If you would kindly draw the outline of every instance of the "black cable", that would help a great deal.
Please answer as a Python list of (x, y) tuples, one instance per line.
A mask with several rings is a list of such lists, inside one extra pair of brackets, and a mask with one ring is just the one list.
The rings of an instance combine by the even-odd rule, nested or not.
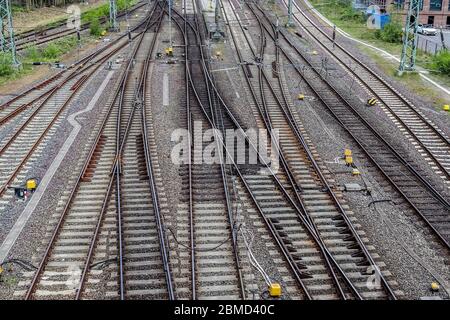
[(7, 264), (16, 264), (20, 266), (25, 270), (28, 271), (32, 271), (38, 269), (38, 268), (29, 262), (21, 259), (9, 259), (0, 264), (1, 268), (2, 267)]

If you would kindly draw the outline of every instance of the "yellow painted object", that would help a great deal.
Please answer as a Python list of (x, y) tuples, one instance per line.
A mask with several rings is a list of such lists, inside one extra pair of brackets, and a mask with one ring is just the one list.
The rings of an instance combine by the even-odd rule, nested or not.
[(349, 149), (345, 149), (344, 151), (344, 155), (345, 157), (350, 156), (352, 156), (352, 151)]
[(352, 156), (346, 156), (345, 159), (346, 164), (349, 165), (353, 164), (353, 160)]
[(304, 94), (298, 94), (298, 100), (304, 100), (305, 97)]
[(273, 283), (269, 285), (269, 295), (272, 297), (280, 297), (281, 295), (281, 287), (279, 283)]
[(352, 171), (352, 175), (356, 176), (361, 174), (359, 170), (356, 168), (355, 167)]
[(312, 55), (317, 55), (318, 53), (318, 52), (314, 50), (314, 51), (311, 52)]
[(367, 104), (370, 106), (372, 106), (376, 105), (377, 101), (377, 99), (373, 98), (367, 100)]
[(26, 188), (29, 190), (35, 190), (37, 187), (37, 183), (35, 179), (30, 179), (28, 180), (27, 180), (26, 184)]
[(434, 291), (438, 291), (439, 289), (439, 284), (436, 282), (432, 282), (431, 285), (431, 290)]
[(444, 111), (450, 111), (450, 105), (444, 105), (443, 108)]
[(169, 47), (165, 49), (165, 51), (168, 56), (172, 56), (173, 54), (173, 48), (171, 47)]
[(101, 36), (105, 36), (107, 32), (108, 31), (104, 30), (101, 32)]

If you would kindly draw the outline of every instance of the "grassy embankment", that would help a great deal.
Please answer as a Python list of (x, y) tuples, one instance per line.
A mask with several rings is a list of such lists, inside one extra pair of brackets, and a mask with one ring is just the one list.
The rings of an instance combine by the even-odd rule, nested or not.
[[(12, 80), (18, 79), (30, 73), (34, 70), (32, 63), (37, 62), (53, 63), (60, 60), (62, 56), (74, 50), (78, 45), (76, 37), (72, 35), (56, 40), (52, 41), (45, 45), (37, 46), (32, 44), (20, 53), (19, 59), (21, 63), (21, 67), (17, 69), (11, 66), (11, 57), (0, 52), (0, 85), (4, 84)], [(101, 26), (98, 19), (109, 16), (109, 4), (107, 3), (95, 8), (83, 12), (81, 17), (82, 23), (90, 22), (90, 32), (91, 36), (87, 37), (82, 37), (82, 45), (92, 41), (100, 35), (106, 30), (107, 26)], [(136, 4), (138, 0), (117, 0), (117, 7), (119, 11)], [(46, 26), (56, 25), (62, 21), (55, 20), (51, 24)]]
[[(362, 13), (354, 10), (351, 6), (351, 2), (347, 0), (309, 0), (314, 7), (337, 26), (355, 38), (359, 39), (374, 46), (382, 49), (396, 56), (400, 56), (402, 48), (402, 26), (403, 22), (401, 16), (396, 13), (395, 7), (387, 8), (391, 14), (392, 22), (381, 31), (375, 30), (369, 30), (366, 26), (366, 18)], [(432, 99), (439, 108), (449, 101), (445, 101), (439, 93), (429, 90), (428, 84), (417, 74), (406, 74), (401, 77), (397, 76), (398, 63), (394, 61), (386, 59), (376, 52), (360, 44), (359, 48), (365, 53), (372, 58), (375, 63), (386, 73), (397, 78), (419, 95), (423, 95)], [(417, 65), (422, 68), (429, 71), (431, 77), (450, 87), (450, 52), (442, 52), (436, 56), (428, 54), (418, 49), (417, 56)]]

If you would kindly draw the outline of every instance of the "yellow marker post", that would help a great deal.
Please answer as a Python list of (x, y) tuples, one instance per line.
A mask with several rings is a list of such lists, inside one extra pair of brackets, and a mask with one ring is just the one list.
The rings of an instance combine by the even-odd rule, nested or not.
[(450, 105), (444, 105), (443, 108), (444, 111), (450, 111)]
[(279, 283), (272, 283), (269, 287), (269, 295), (272, 297), (280, 297), (281, 295), (281, 287)]

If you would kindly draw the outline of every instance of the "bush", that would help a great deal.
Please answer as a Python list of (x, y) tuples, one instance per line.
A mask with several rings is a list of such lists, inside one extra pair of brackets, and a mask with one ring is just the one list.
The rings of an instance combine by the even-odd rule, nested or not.
[(50, 43), (44, 48), (42, 54), (45, 59), (47, 59), (52, 60), (57, 58), (61, 53), (61, 51), (59, 47), (56, 43)]
[(92, 19), (90, 23), (90, 34), (96, 36), (100, 36), (103, 31), (103, 28), (101, 28), (100, 24), (98, 20), (99, 19)]
[(350, 21), (361, 22), (361, 23), (365, 22), (365, 15), (361, 12), (357, 11), (350, 6), (348, 6), (343, 9), (340, 19), (344, 21)]
[(438, 71), (449, 76), (450, 74), (450, 52), (449, 50), (445, 50), (440, 52), (432, 58), (431, 67), (433, 70)]
[(13, 74), (14, 72), (15, 71), (13, 66), (12, 65), (12, 58), (10, 55), (0, 52), (0, 76), (8, 76)]
[(389, 22), (391, 23), (386, 24), (383, 29), (377, 31), (375, 35), (377, 38), (386, 42), (393, 43), (402, 43), (402, 38), (403, 32), (402, 27), (399, 23), (393, 22)]

